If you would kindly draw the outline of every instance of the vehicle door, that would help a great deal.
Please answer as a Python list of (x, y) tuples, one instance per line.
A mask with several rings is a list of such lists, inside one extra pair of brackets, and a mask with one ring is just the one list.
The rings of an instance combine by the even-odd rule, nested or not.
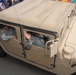
[[(22, 57), (24, 57), (23, 52), (23, 48), (21, 44), (21, 38), (20, 27), (12, 25), (9, 26), (13, 28), (14, 28), (15, 32), (15, 38), (9, 39), (10, 40), (5, 40), (1, 39), (2, 44), (7, 51), (12, 54), (15, 55)], [(8, 26), (10, 25), (5, 25)]]
[[(52, 68), (53, 66), (52, 65), (54, 65), (55, 59), (54, 56), (50, 58), (50, 50), (46, 48), (44, 48), (34, 45), (31, 46), (30, 48), (26, 48), (27, 46), (26, 46), (26, 41), (27, 41), (27, 39), (26, 36), (24, 35), (24, 41), (25, 41), (25, 52), (26, 52), (26, 57), (29, 60), (38, 64), (42, 65), (43, 66), (47, 67), (47, 68)], [(30, 30), (25, 29), (23, 30), (24, 32), (26, 31), (29, 32)], [(33, 33), (33, 31), (30, 32)], [(34, 31), (36, 33), (36, 31)], [(48, 42), (49, 43), (49, 42)], [(46, 44), (45, 44), (46, 45)], [(46, 46), (45, 47), (46, 47)]]

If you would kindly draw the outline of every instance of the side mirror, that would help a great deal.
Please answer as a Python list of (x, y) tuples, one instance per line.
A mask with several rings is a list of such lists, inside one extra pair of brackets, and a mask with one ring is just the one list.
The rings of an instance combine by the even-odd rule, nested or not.
[(57, 54), (58, 43), (58, 39), (54, 39), (56, 40), (51, 40), (46, 42), (46, 49), (50, 51), (47, 52), (49, 52), (50, 58)]
[(50, 50), (50, 45), (54, 45), (53, 44), (54, 41), (52, 40), (50, 40), (46, 42), (46, 49), (49, 50)]

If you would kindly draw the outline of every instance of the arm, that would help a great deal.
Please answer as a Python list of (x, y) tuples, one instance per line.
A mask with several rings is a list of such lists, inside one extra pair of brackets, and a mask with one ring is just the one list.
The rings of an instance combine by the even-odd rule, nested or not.
[(16, 37), (12, 36), (7, 36), (6, 34), (2, 34), (1, 37), (1, 39), (6, 41), (12, 39)]

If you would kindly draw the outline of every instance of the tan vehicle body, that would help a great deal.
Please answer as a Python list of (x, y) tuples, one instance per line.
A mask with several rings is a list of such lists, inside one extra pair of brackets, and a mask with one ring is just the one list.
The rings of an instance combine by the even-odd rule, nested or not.
[[(16, 31), (17, 37), (16, 39), (11, 39), (7, 41), (0, 39), (0, 45), (5, 52), (10, 55), (21, 60), (31, 64), (48, 71), (54, 73), (58, 75), (65, 75), (76, 74), (76, 40), (75, 41), (76, 37), (75, 33), (76, 31), (76, 18), (74, 14), (74, 4), (62, 2), (56, 2), (48, 0), (26, 0), (22, 2), (7, 9), (1, 12), (0, 13), (0, 25), (5, 25), (9, 26), (14, 27)], [(25, 37), (23, 33), (24, 31), (28, 31), (35, 32), (46, 35), (47, 36), (49, 36), (53, 39), (46, 43), (46, 47), (48, 42), (51, 42), (50, 46), (50, 50), (47, 50), (47, 48), (41, 48), (33, 45), (30, 49), (31, 50), (28, 50), (24, 47), (26, 46), (25, 41), (26, 41)]]

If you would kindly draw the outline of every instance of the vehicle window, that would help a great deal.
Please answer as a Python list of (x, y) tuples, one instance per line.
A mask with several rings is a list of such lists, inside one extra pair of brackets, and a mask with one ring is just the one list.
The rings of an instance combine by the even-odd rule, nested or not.
[(12, 39), (17, 38), (16, 31), (14, 27), (9, 26), (0, 24), (0, 38), (3, 40), (8, 40)]
[(64, 20), (63, 26), (61, 30), (60, 37), (61, 37), (61, 41), (62, 41), (66, 33), (66, 31), (68, 27), (68, 18), (65, 22)]
[(29, 31), (24, 31), (24, 35), (26, 39), (26, 44), (25, 42), (26, 47), (31, 48), (33, 45), (39, 47), (46, 49), (46, 42), (52, 39), (51, 38), (51, 37), (43, 35), (43, 34), (33, 32)]

